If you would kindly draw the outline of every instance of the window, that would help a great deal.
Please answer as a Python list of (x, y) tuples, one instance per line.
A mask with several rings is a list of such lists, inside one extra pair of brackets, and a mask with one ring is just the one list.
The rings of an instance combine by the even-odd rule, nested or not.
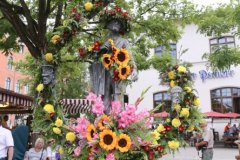
[(211, 98), (212, 110), (214, 111), (223, 113), (232, 112), (240, 113), (240, 88), (230, 88), (225, 87), (227, 88), (222, 88), (216, 89), (211, 91)]
[(5, 80), (5, 89), (6, 89), (10, 90), (11, 80), (9, 77)]
[(235, 47), (235, 40), (234, 36), (225, 36), (223, 37), (219, 37), (210, 39), (210, 51), (213, 52), (219, 47), (223, 46), (227, 46), (227, 47), (231, 48)]
[(25, 45), (21, 44), (20, 45), (19, 53), (22, 54), (24, 53), (24, 46)]
[[(170, 49), (169, 49), (171, 53), (172, 57), (176, 59), (177, 57), (177, 50), (176, 43), (170, 43)], [(156, 55), (162, 56), (163, 51), (167, 50), (165, 51), (169, 50), (164, 46), (160, 46), (156, 48), (155, 47), (155, 51), (154, 49)]]
[(29, 92), (29, 85), (28, 84), (24, 86), (24, 94), (28, 94)]
[(13, 59), (11, 55), (8, 59), (7, 68), (11, 70), (12, 70)]
[(15, 92), (20, 93), (20, 81), (18, 80), (15, 86)]
[(154, 93), (153, 96), (154, 108), (158, 106), (160, 103), (164, 103), (164, 104), (160, 109), (160, 110), (156, 112), (160, 112), (171, 109), (171, 97), (170, 93), (166, 92), (168, 91), (164, 91), (162, 92)]

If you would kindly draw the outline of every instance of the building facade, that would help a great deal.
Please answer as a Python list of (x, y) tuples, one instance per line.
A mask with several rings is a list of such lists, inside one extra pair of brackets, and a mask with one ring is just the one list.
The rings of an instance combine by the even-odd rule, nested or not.
[(27, 84), (23, 84), (21, 80), (25, 78), (27, 78), (21, 74), (21, 73), (17, 71), (15, 65), (14, 67), (14, 63), (24, 59), (25, 54), (23, 53), (26, 53), (27, 49), (24, 45), (21, 45), (21, 48), (19, 52), (18, 53), (14, 53), (11, 55), (9, 55), (7, 56), (2, 53), (0, 54), (0, 58), (1, 62), (0, 65), (0, 87), (5, 89), (13, 91), (20, 94), (28, 94), (29, 92), (29, 87)]
[[(206, 64), (207, 64), (206, 60), (202, 59), (203, 54), (212, 52), (215, 48), (216, 45), (226, 45), (230, 47), (234, 47), (240, 44), (238, 37), (234, 37), (233, 35), (227, 34), (220, 37), (208, 37), (204, 35), (197, 32), (197, 26), (193, 25), (187, 25), (183, 30), (182, 38), (175, 44), (171, 44), (172, 50), (172, 55), (176, 55), (179, 60), (180, 53), (180, 49), (187, 49), (187, 52), (180, 57), (181, 61), (190, 62), (194, 65), (190, 69), (193, 74), (194, 82), (194, 87), (197, 91), (200, 99), (201, 100), (200, 109), (203, 112), (215, 111), (225, 113), (229, 112), (233, 112), (240, 113), (240, 67), (233, 67), (228, 70), (223, 71), (219, 72), (214, 72), (207, 68)], [(153, 69), (148, 70), (139, 72), (139, 80), (127, 88), (127, 92), (129, 97), (129, 102), (134, 103), (140, 95), (143, 90), (150, 86), (152, 87), (149, 90), (145, 95), (145, 98), (139, 106), (139, 110), (146, 109), (150, 109), (154, 107), (159, 103), (164, 101), (167, 104), (171, 102), (171, 98), (167, 91), (170, 89), (165, 86), (160, 85), (159, 73)], [(230, 122), (226, 119), (224, 120), (214, 120), (214, 129), (215, 125), (220, 134), (221, 135), (224, 127), (224, 123)], [(161, 53), (161, 48), (158, 47), (154, 50), (152, 50), (152, 54), (159, 54), (159, 49)], [(236, 123), (239, 121), (235, 120), (236, 121), (232, 121)]]

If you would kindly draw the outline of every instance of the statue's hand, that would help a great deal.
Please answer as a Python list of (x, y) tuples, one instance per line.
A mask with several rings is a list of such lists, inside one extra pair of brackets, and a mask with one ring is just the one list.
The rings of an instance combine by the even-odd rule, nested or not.
[(107, 40), (100, 48), (100, 52), (105, 52), (103, 53), (101, 54), (103, 54), (107, 52), (110, 50), (111, 45)]

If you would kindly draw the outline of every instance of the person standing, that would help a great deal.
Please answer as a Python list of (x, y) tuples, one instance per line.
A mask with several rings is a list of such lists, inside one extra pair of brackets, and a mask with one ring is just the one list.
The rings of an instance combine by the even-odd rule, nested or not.
[(207, 123), (208, 122), (204, 121), (200, 124), (200, 129), (201, 127), (203, 131), (202, 135), (202, 139), (204, 139), (200, 142), (195, 144), (196, 146), (196, 148), (201, 148), (202, 152), (202, 160), (212, 160), (213, 158), (213, 148), (214, 142), (213, 133), (212, 131), (207, 129)]
[(2, 127), (6, 128), (7, 129), (11, 130), (9, 126), (8, 127), (8, 123), (7, 123), (9, 119), (8, 115), (6, 115), (3, 117), (3, 121), (0, 123), (2, 123)]
[(0, 115), (0, 160), (11, 160), (13, 159), (14, 147), (13, 149), (14, 145), (13, 138), (10, 130), (9, 130), (5, 128), (3, 128), (2, 123), (2, 118)]

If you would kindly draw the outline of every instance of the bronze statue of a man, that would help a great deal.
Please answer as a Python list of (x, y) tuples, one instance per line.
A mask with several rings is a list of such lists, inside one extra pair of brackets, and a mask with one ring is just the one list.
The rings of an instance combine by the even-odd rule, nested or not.
[[(123, 98), (124, 100), (124, 94), (126, 90), (126, 86), (127, 85), (122, 82), (116, 81), (115, 82), (109, 72), (105, 69), (101, 62), (95, 62), (89, 67), (90, 75), (92, 81), (93, 89), (94, 93), (98, 95), (102, 95), (105, 107), (105, 112), (109, 113), (110, 109), (111, 101), (113, 100), (117, 100), (121, 102), (124, 106)], [(106, 28), (109, 30), (108, 39), (112, 39), (114, 43), (117, 48), (124, 48), (128, 49), (129, 48), (129, 44), (127, 39), (121, 38), (123, 37), (119, 34), (126, 31), (126, 27), (121, 19), (112, 19), (106, 23)], [(109, 52), (111, 49), (111, 45), (108, 40), (100, 47), (100, 51), (98, 52), (98, 56), (105, 53)], [(137, 80), (137, 73), (136, 66), (134, 63), (134, 68), (131, 75), (133, 81)], [(133, 59), (132, 55), (129, 56)]]

